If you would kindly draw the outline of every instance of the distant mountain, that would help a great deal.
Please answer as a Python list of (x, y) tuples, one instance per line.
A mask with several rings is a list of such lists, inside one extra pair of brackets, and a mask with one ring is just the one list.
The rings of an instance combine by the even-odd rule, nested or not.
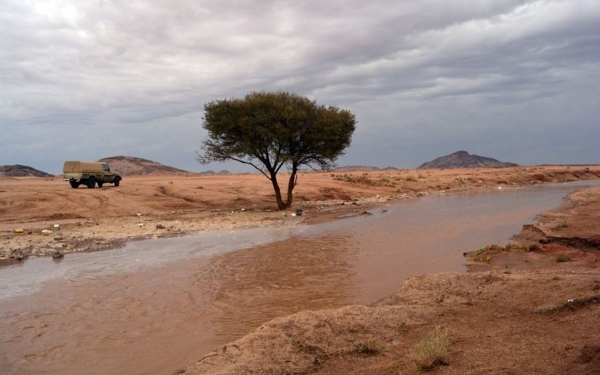
[(116, 156), (105, 158), (98, 160), (101, 162), (108, 163), (111, 169), (111, 170), (118, 171), (126, 176), (137, 175), (180, 175), (193, 174), (193, 172), (189, 172), (184, 170), (164, 165), (150, 160), (128, 156)]
[(18, 165), (5, 165), (0, 167), (0, 177), (55, 177), (52, 175), (47, 173), (33, 168), (28, 166)]
[(497, 168), (514, 166), (518, 166), (518, 164), (499, 161), (492, 158), (475, 155), (471, 155), (465, 151), (459, 151), (449, 155), (437, 158), (418, 167), (417, 169), (442, 169), (465, 168)]

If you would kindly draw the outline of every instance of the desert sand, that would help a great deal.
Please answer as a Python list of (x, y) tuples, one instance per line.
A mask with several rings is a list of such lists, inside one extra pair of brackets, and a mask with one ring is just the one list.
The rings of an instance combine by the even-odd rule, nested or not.
[[(600, 314), (600, 273), (597, 267), (600, 243), (600, 187), (577, 192), (559, 209), (543, 214), (535, 221), (542, 224), (526, 227), (516, 238), (523, 245), (506, 248), (484, 248), (464, 256), (476, 260), (470, 272), (427, 275), (407, 280), (394, 295), (368, 306), (348, 306), (337, 310), (308, 311), (272, 320), (245, 337), (215, 350), (196, 363), (174, 371), (187, 374), (305, 374), (404, 374), (426, 371), (443, 374), (485, 373), (594, 374), (600, 369), (600, 334), (597, 327)], [(67, 256), (72, 252), (101, 250), (116, 247), (131, 240), (180, 235), (204, 230), (261, 226), (330, 220), (360, 213), (376, 206), (457, 190), (506, 188), (551, 182), (561, 182), (600, 178), (600, 166), (542, 166), (493, 169), (356, 171), (303, 173), (294, 194), (294, 203), (288, 211), (277, 211), (269, 180), (257, 174), (217, 176), (125, 176), (120, 187), (86, 188), (73, 189), (59, 178), (0, 178), (0, 259), (5, 264), (41, 256)], [(415, 349), (427, 336), (436, 332), (447, 340), (447, 349), (428, 363), (415, 358)]]

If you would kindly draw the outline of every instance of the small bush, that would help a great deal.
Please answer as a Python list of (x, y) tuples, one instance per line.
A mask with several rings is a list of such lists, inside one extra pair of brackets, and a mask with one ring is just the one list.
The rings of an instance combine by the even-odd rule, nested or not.
[(557, 263), (566, 262), (570, 262), (571, 260), (571, 259), (568, 255), (560, 253), (562, 254), (556, 254), (555, 260)]
[(448, 351), (450, 347), (450, 338), (447, 332), (442, 331), (441, 327), (437, 326), (435, 330), (413, 346), (408, 353), (408, 359), (414, 366), (417, 372), (430, 369), (440, 364), (444, 363), (442, 358)]
[(405, 177), (405, 180), (407, 181), (414, 182), (418, 180), (414, 177), (416, 176), (410, 175), (409, 175)]
[(567, 228), (569, 225), (565, 222), (563, 222), (555, 226), (554, 227), (553, 229), (557, 230)]
[(377, 354), (381, 352), (382, 348), (380, 344), (373, 340), (369, 340), (365, 342), (360, 342), (356, 344), (356, 351), (361, 354), (368, 356)]
[(537, 312), (541, 314), (546, 314), (553, 313), (557, 312), (558, 308), (556, 306), (548, 305), (546, 306), (541, 306), (536, 309)]

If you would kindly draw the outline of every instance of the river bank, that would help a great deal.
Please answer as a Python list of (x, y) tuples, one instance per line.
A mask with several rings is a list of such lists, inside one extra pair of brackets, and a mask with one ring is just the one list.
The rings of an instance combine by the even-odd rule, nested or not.
[[(296, 188), (292, 208), (286, 211), (276, 211), (270, 182), (261, 175), (189, 176), (125, 176), (121, 187), (106, 186), (100, 189), (72, 189), (59, 178), (0, 178), (0, 264), (11, 264), (30, 258), (49, 256), (61, 257), (70, 253), (99, 251), (119, 247), (129, 241), (186, 235), (203, 231), (323, 222), (359, 214), (376, 206), (390, 203), (413, 200), (427, 194), (444, 194), (451, 191), (496, 189), (556, 182), (567, 182), (600, 178), (600, 166), (541, 166), (505, 168), (442, 170), (402, 170), (323, 172), (303, 173)], [(302, 209), (302, 216), (296, 216), (295, 209)]]
[(250, 334), (207, 355), (194, 365), (174, 372), (180, 374), (236, 374), (243, 373), (266, 374), (280, 373), (313, 374), (414, 374), (426, 371), (442, 374), (489, 373), (494, 374), (525, 373), (548, 374), (596, 374), (600, 366), (600, 337), (597, 326), (600, 309), (600, 271), (598, 267), (600, 235), (600, 186), (573, 193), (560, 208), (541, 214), (514, 237), (521, 244), (504, 247), (486, 246), (464, 255), (477, 261), (470, 272), (425, 275), (406, 280), (396, 293), (369, 306), (349, 306), (330, 310), (306, 311), (269, 321)]

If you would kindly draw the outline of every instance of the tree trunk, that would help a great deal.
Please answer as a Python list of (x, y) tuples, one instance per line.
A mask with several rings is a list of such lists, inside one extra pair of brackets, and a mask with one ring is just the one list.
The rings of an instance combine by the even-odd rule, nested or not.
[(286, 207), (290, 208), (293, 200), (293, 191), (296, 185), (297, 179), (296, 181), (297, 171), (297, 165), (293, 164), (292, 167), (292, 171), (288, 182), (287, 197)]
[(291, 174), (288, 182), (287, 195), (287, 201), (285, 202), (283, 201), (280, 187), (277, 180), (276, 173), (271, 173), (271, 180), (274, 190), (278, 207), (281, 210), (291, 207), (293, 200), (293, 191), (296, 185), (297, 181), (297, 166), (293, 165)]
[(283, 202), (280, 188), (278, 184), (276, 173), (272, 172), (270, 174), (271, 176), (271, 180), (275, 193), (277, 204), (279, 209), (282, 210), (287, 208), (288, 206), (287, 204)]

